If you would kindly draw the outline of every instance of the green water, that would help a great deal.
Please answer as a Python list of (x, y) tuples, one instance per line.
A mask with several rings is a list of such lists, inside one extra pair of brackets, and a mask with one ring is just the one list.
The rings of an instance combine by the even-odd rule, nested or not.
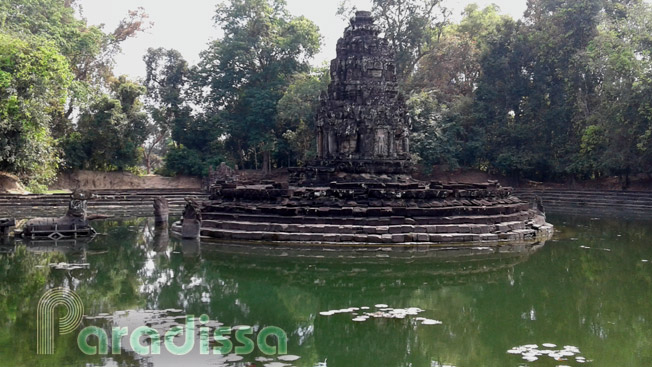
[[(275, 253), (289, 256), (273, 256), (267, 253), (249, 254), (220, 250), (214, 245), (203, 245), (157, 236), (148, 219), (103, 222), (95, 225), (101, 235), (89, 244), (7, 244), (0, 259), (0, 366), (326, 366), (330, 367), (361, 366), (652, 366), (652, 228), (649, 222), (639, 222), (553, 217), (558, 234), (542, 248), (499, 255), (424, 257), (406, 258), (405, 254), (372, 253), (365, 258), (339, 258), (334, 253), (298, 258), (281, 249)], [(244, 356), (201, 355), (198, 346), (185, 356), (175, 356), (163, 349), (160, 355), (142, 356), (133, 352), (126, 337), (118, 355), (86, 356), (77, 348), (77, 334), (55, 335), (53, 355), (36, 355), (37, 304), (44, 291), (56, 287), (73, 288), (85, 305), (83, 326), (97, 326), (109, 331), (114, 327), (152, 326), (163, 334), (172, 326), (183, 322), (183, 315), (209, 315), (209, 327), (247, 325), (257, 331), (267, 326), (278, 326), (287, 332), (289, 361), (264, 356), (259, 350)], [(392, 308), (420, 308), (424, 312), (401, 319), (373, 318), (355, 323), (351, 312), (324, 316), (319, 312), (365, 306), (376, 312), (375, 304), (385, 304)], [(516, 346), (555, 343), (554, 351), (571, 345), (581, 352), (561, 362), (542, 355), (536, 362), (526, 362), (521, 355), (506, 353)], [(88, 269), (56, 270), (48, 264), (59, 263), (88, 263)], [(423, 325), (418, 316), (443, 322), (438, 325)], [(584, 356), (586, 363), (579, 363), (575, 356)]]

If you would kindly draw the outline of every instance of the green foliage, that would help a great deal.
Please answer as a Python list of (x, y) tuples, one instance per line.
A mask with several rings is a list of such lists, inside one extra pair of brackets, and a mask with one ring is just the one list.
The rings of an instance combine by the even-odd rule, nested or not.
[(51, 43), (34, 37), (19, 38), (9, 34), (0, 34), (0, 148), (0, 170), (16, 173), (24, 181), (34, 187), (46, 184), (54, 178), (59, 164), (58, 156), (50, 126), (53, 119), (61, 113), (67, 96), (66, 92), (72, 78), (67, 61)]
[(169, 148), (168, 152), (165, 158), (165, 169), (163, 173), (170, 176), (175, 174), (199, 176), (207, 176), (209, 167), (211, 166), (216, 167), (222, 162), (224, 162), (223, 156), (217, 155), (213, 155), (208, 158), (199, 151), (180, 145), (177, 147), (173, 146)]
[(287, 11), (283, 0), (233, 0), (218, 6), (215, 19), (224, 32), (224, 36), (210, 45), (201, 55), (201, 61), (194, 71), (194, 91), (200, 105), (207, 115), (217, 119), (215, 125), (220, 127), (219, 139), (224, 139), (225, 146), (240, 167), (260, 167), (259, 157), (262, 153), (263, 166), (269, 167), (271, 153), (279, 136), (286, 131), (275, 132), (278, 101), (282, 98), (291, 78), (295, 73), (308, 71), (308, 61), (319, 49), (320, 37), (316, 25), (303, 17), (293, 17)]
[(455, 120), (454, 112), (449, 110), (447, 106), (440, 104), (435, 93), (419, 92), (421, 93), (413, 93), (407, 102), (411, 115), (413, 124), (412, 137), (412, 152), (418, 154), (421, 163), (427, 172), (434, 165), (447, 165), (451, 168), (457, 168), (460, 151), (459, 136), (460, 131), (458, 121)]
[(602, 16), (599, 32), (587, 49), (588, 63), (589, 70), (600, 78), (601, 83), (594, 93), (594, 104), (587, 115), (587, 120), (595, 123), (586, 128), (582, 140), (582, 154), (591, 164), (591, 169), (601, 174), (628, 175), (634, 173), (652, 173), (652, 162), (650, 154), (650, 132), (652, 128), (652, 112), (650, 100), (652, 96), (652, 57), (650, 53), (652, 26), (652, 8), (649, 4), (641, 3), (626, 8), (616, 17)]
[[(73, 116), (83, 116), (85, 111), (98, 110), (103, 89), (108, 89), (113, 78), (112, 73), (113, 58), (119, 50), (120, 43), (147, 27), (143, 20), (148, 16), (141, 10), (130, 12), (113, 32), (107, 33), (99, 27), (87, 25), (85, 20), (76, 18), (78, 7), (75, 0), (7, 0), (0, 2), (0, 115), (0, 140), (4, 148), (0, 154), (0, 169), (15, 173), (34, 191), (42, 191), (58, 171), (61, 150), (57, 149), (56, 139), (62, 139), (76, 145), (63, 147), (63, 151), (76, 153), (66, 161), (75, 162), (75, 166), (91, 166), (96, 163), (81, 162), (89, 156), (79, 144), (79, 137), (71, 135), (74, 131)], [(128, 91), (123, 90), (124, 95), (117, 97), (127, 104), (126, 109), (130, 110)], [(130, 115), (127, 119), (138, 120), (138, 116)]]
[(178, 144), (188, 143), (184, 138), (186, 126), (192, 118), (190, 109), (187, 104), (188, 98), (187, 94), (189, 73), (188, 64), (177, 50), (155, 49), (149, 48), (144, 58), (146, 69), (145, 85), (147, 89), (147, 109), (151, 117), (147, 127), (150, 139), (143, 148), (146, 168), (150, 170), (152, 155), (155, 152), (161, 155), (165, 154), (166, 141), (170, 134), (174, 142)]
[[(314, 117), (319, 105), (319, 96), (329, 83), (326, 69), (311, 70), (308, 61), (319, 51), (320, 39), (317, 27), (307, 19), (290, 15), (283, 0), (231, 0), (219, 3), (214, 20), (224, 33), (202, 53), (199, 64), (191, 68), (176, 50), (150, 49), (144, 59), (147, 73), (143, 86), (112, 75), (112, 62), (121, 42), (146, 28), (144, 11), (131, 11), (112, 33), (76, 18), (76, 0), (6, 0), (0, 7), (0, 169), (18, 174), (34, 190), (42, 190), (56, 172), (63, 152), (65, 168), (137, 170), (142, 161), (147, 171), (157, 168), (157, 157), (165, 156), (164, 173), (206, 175), (209, 166), (226, 161), (243, 169), (301, 164), (314, 156)], [(497, 6), (467, 6), (459, 23), (450, 24), (439, 0), (374, 0), (372, 12), (396, 52), (401, 85), (406, 96), (413, 125), (412, 147), (425, 169), (437, 165), (474, 167), (514, 177), (541, 180), (602, 177), (608, 175), (652, 174), (652, 6), (637, 0), (530, 0), (523, 20), (517, 22), (499, 14)], [(346, 2), (342, 4), (340, 14), (348, 13)]]
[(113, 32), (105, 32), (100, 27), (87, 25), (86, 21), (75, 17), (76, 11), (82, 12), (76, 0), (5, 0), (0, 3), (0, 31), (14, 33), (23, 37), (35, 36), (51, 41), (67, 59), (75, 81), (71, 86), (64, 114), (52, 121), (54, 137), (66, 136), (73, 128), (72, 120), (75, 110), (87, 107), (100, 92), (101, 87), (107, 87), (113, 77), (112, 70), (114, 57), (120, 50), (120, 43), (144, 30), (148, 25), (145, 21), (147, 17), (142, 8), (135, 11), (130, 11)]
[(498, 16), (496, 6), (490, 6), (480, 10), (476, 5), (469, 5), (464, 12), (464, 17), (459, 24), (452, 24), (444, 27), (443, 32), (430, 50), (419, 59), (415, 71), (406, 82), (404, 89), (409, 93), (408, 106), (413, 123), (412, 142), (413, 150), (419, 157), (424, 170), (429, 171), (433, 165), (445, 165), (454, 170), (460, 165), (469, 166), (478, 164), (484, 154), (483, 150), (485, 134), (479, 127), (473, 114), (473, 98), (475, 89), (483, 70), (479, 59), (487, 49), (490, 37), (494, 37), (503, 23), (510, 23), (509, 17)]
[(143, 110), (143, 106), (139, 99), (147, 91), (143, 86), (129, 81), (125, 77), (121, 77), (112, 84), (112, 95), (104, 95), (94, 101), (88, 109), (82, 112), (78, 124), (77, 131), (65, 138), (63, 144), (66, 155), (69, 159), (66, 163), (68, 168), (75, 168), (108, 171), (117, 170), (124, 170), (137, 164), (140, 156), (139, 148), (146, 138), (146, 129), (147, 117)]
[(321, 93), (326, 91), (330, 78), (329, 71), (326, 67), (309, 73), (303, 73), (295, 75), (294, 80), (278, 103), (278, 113), (276, 131), (282, 133), (276, 155), (281, 162), (286, 157), (288, 165), (297, 164), (301, 165), (315, 156), (314, 137), (314, 123), (318, 109), (320, 105), (319, 98)]
[(481, 58), (482, 75), (478, 81), (475, 93), (474, 114), (478, 125), (482, 126), (486, 140), (484, 154), (490, 169), (509, 176), (542, 180), (560, 179), (577, 173), (582, 126), (586, 124), (586, 117), (582, 108), (590, 102), (592, 90), (598, 81), (587, 69), (585, 51), (590, 42), (597, 33), (598, 17), (603, 7), (603, 0), (593, 0), (562, 2), (551, 0), (536, 0), (528, 3), (525, 22), (513, 23), (505, 22), (494, 36), (489, 37), (489, 43)]

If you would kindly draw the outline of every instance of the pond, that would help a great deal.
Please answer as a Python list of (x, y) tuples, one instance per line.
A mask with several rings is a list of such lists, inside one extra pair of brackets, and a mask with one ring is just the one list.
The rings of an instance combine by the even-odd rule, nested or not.
[[(152, 219), (110, 220), (95, 224), (100, 235), (89, 243), (4, 243), (0, 265), (0, 366), (182, 366), (224, 366), (245, 367), (318, 366), (322, 367), (371, 366), (652, 366), (652, 227), (649, 222), (563, 217), (550, 217), (558, 232), (545, 246), (497, 255), (445, 254), (409, 257), (380, 252), (357, 258), (331, 253), (294, 255), (281, 250), (251, 254), (238, 248), (182, 241), (154, 231)], [(53, 354), (37, 355), (38, 303), (45, 290), (58, 287), (72, 288), (84, 305), (82, 325), (74, 333), (53, 336)], [(194, 347), (181, 357), (164, 346), (154, 355), (155, 339), (137, 336), (135, 348), (126, 333), (116, 351), (113, 328), (127, 328), (129, 334), (143, 325), (164, 334), (173, 327), (186, 325), (188, 315), (205, 316), (172, 340), (178, 347), (194, 336)], [(86, 355), (79, 349), (78, 330), (93, 325), (106, 331), (109, 341), (108, 355)], [(265, 355), (255, 336), (272, 325), (287, 334), (287, 355)], [(235, 348), (244, 346), (237, 330), (248, 330), (254, 349), (237, 354)], [(93, 335), (86, 344), (99, 345)], [(275, 347), (277, 338), (269, 337), (269, 344)], [(213, 347), (227, 354), (213, 354)], [(64, 316), (66, 311), (58, 310), (55, 315)], [(213, 334), (219, 328), (221, 340)], [(209, 331), (201, 335), (200, 326)]]

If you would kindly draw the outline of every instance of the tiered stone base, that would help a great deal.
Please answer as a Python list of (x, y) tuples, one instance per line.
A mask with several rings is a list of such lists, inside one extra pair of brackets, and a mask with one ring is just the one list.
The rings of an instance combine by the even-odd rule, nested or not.
[[(437, 182), (429, 184), (420, 182), (398, 183), (356, 182), (334, 183), (327, 187), (289, 187), (285, 184), (241, 186), (226, 184), (213, 186), (211, 201), (203, 204), (201, 233), (203, 237), (232, 241), (252, 241), (293, 243), (306, 246), (388, 246), (421, 244), (442, 245), (465, 245), (537, 242), (550, 238), (553, 230), (542, 214), (530, 208), (530, 204), (511, 195), (511, 189), (501, 187), (496, 183), (443, 185)], [(179, 231), (179, 223), (173, 229)]]
[(365, 177), (370, 179), (368, 181), (380, 182), (394, 180), (407, 181), (411, 181), (410, 174), (413, 168), (409, 160), (402, 159), (388, 160), (390, 159), (376, 160), (367, 160), (363, 159), (347, 160), (339, 160), (335, 159), (329, 160), (324, 159), (310, 162), (306, 167), (289, 168), (291, 182), (303, 186), (313, 186), (317, 183), (328, 183), (334, 181), (365, 181)]

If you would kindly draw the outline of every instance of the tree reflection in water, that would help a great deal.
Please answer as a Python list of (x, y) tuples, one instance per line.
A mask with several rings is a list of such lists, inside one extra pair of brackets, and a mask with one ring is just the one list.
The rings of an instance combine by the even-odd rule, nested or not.
[[(4, 244), (0, 262), (0, 321), (4, 327), (0, 333), (0, 365), (129, 365), (188, 363), (195, 365), (262, 366), (259, 351), (236, 363), (217, 356), (203, 357), (196, 351), (183, 358), (164, 354), (143, 359), (127, 349), (120, 356), (86, 357), (76, 347), (76, 335), (56, 337), (55, 356), (35, 356), (36, 305), (45, 288), (72, 287), (85, 302), (86, 325), (100, 326), (109, 331), (114, 326), (129, 326), (131, 330), (145, 322), (162, 329), (178, 324), (183, 314), (208, 315), (215, 326), (251, 325), (256, 329), (272, 325), (283, 328), (289, 335), (289, 353), (302, 357), (288, 365), (313, 366), (326, 359), (329, 366), (432, 366), (434, 362), (459, 366), (518, 366), (522, 360), (505, 352), (518, 345), (549, 342), (579, 347), (595, 366), (638, 365), (652, 359), (651, 313), (648, 302), (652, 293), (652, 264), (641, 261), (652, 258), (652, 251), (646, 242), (651, 230), (647, 223), (597, 221), (556, 218), (560, 232), (555, 240), (540, 249), (528, 249), (512, 254), (473, 256), (390, 256), (386, 253), (369, 253), (366, 258), (335, 252), (297, 256), (283, 249), (246, 251), (241, 247), (183, 242), (155, 228), (151, 219), (113, 220), (96, 225), (101, 235), (88, 244), (47, 246), (43, 244)], [(381, 303), (397, 308), (418, 307), (426, 311), (418, 316), (442, 320), (444, 325), (422, 325), (411, 318), (352, 321), (353, 315), (320, 316), (319, 311), (374, 305)], [(89, 269), (53, 270), (49, 263), (90, 263)]]

